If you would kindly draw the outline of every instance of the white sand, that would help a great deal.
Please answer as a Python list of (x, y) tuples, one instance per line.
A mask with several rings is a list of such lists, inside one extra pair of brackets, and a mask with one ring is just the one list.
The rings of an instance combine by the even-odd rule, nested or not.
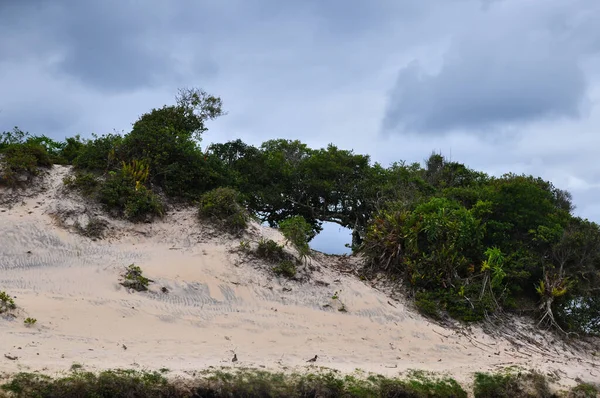
[[(291, 371), (309, 368), (306, 360), (318, 354), (317, 364), (349, 373), (358, 369), (393, 376), (412, 368), (448, 373), (461, 381), (469, 381), (475, 371), (492, 371), (513, 365), (557, 375), (562, 385), (572, 385), (576, 378), (593, 382), (600, 382), (600, 363), (588, 352), (569, 349), (560, 342), (550, 346), (551, 337), (538, 334), (535, 341), (520, 341), (520, 347), (503, 338), (494, 338), (475, 328), (466, 335), (433, 324), (410, 309), (400, 300), (395, 300), (352, 275), (337, 272), (334, 265), (337, 260), (320, 256), (311, 263), (317, 268), (306, 282), (289, 281), (272, 276), (266, 265), (235, 252), (240, 243), (199, 224), (192, 209), (170, 212), (163, 220), (150, 224), (136, 224), (112, 220), (112, 237), (96, 241), (80, 236), (59, 225), (55, 214), (72, 210), (70, 218), (86, 221), (86, 214), (100, 213), (94, 206), (86, 205), (75, 195), (64, 195), (61, 181), (70, 169), (56, 165), (45, 179), (46, 189), (11, 208), (0, 205), (0, 289), (13, 295), (18, 306), (17, 318), (0, 317), (0, 372), (34, 371), (41, 370), (51, 374), (68, 370), (74, 362), (81, 364), (88, 370), (113, 368), (170, 369), (172, 374), (187, 374), (213, 366), (230, 366), (234, 350), (240, 360), (234, 365)], [(147, 276), (155, 281), (148, 293), (130, 292), (118, 283), (124, 267), (132, 263), (139, 265)], [(276, 230), (254, 226), (253, 240), (262, 234), (282, 240)], [(22, 322), (28, 316), (38, 319), (36, 325), (27, 328)], [(348, 313), (337, 311), (343, 301)], [(331, 298), (336, 291), (340, 292), (338, 301)], [(16, 356), (17, 360), (6, 359), (3, 355)], [(170, 291), (166, 294), (159, 290), (163, 286)]]

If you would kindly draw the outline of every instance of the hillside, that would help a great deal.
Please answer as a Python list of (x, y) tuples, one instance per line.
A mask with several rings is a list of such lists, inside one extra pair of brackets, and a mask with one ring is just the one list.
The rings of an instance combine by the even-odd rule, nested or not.
[[(152, 223), (135, 224), (106, 216), (98, 206), (63, 188), (63, 180), (71, 167), (55, 165), (17, 200), (17, 191), (0, 187), (0, 289), (12, 295), (18, 307), (14, 316), (0, 317), (0, 372), (37, 371), (53, 374), (68, 371), (75, 362), (90, 370), (117, 368), (152, 369), (168, 368), (171, 375), (189, 375), (210, 367), (229, 366), (234, 352), (240, 360), (233, 365), (290, 372), (307, 370), (306, 360), (318, 354), (316, 365), (351, 373), (358, 369), (394, 377), (411, 368), (448, 374), (468, 384), (474, 372), (495, 371), (512, 366), (534, 369), (556, 378), (560, 386), (570, 386), (580, 381), (600, 382), (600, 361), (591, 348), (569, 346), (551, 334), (535, 330), (529, 321), (511, 318), (512, 333), (493, 336), (478, 328), (444, 328), (419, 315), (395, 292), (355, 276), (356, 258), (328, 256), (315, 252), (302, 280), (290, 280), (273, 275), (269, 265), (240, 250), (240, 241), (199, 222), (193, 208), (171, 208), (163, 218)], [(121, 273), (134, 262), (152, 282), (147, 292), (132, 292), (119, 284)], [(74, 221), (84, 226), (92, 215), (109, 223), (105, 239), (90, 239), (74, 231)], [(255, 243), (261, 236), (284, 242), (277, 230), (253, 224), (244, 238)], [(25, 326), (23, 322), (28, 316), (38, 320), (33, 326)]]

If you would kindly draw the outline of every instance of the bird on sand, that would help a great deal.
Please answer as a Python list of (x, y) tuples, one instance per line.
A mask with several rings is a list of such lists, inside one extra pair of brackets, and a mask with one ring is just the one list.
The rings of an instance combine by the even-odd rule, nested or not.
[(308, 360), (307, 362), (314, 362), (312, 363), (316, 362), (316, 361), (318, 357), (319, 356), (315, 355), (314, 358)]
[(237, 354), (234, 354), (233, 359), (232, 357), (232, 362), (236, 362), (238, 361)]

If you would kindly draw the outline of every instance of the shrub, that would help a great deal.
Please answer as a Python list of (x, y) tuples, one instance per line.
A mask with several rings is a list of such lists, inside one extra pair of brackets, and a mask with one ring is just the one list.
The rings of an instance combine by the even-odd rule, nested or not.
[(13, 299), (4, 291), (0, 291), (0, 314), (8, 311), (16, 309), (16, 305)]
[(124, 279), (121, 283), (124, 287), (133, 289), (137, 291), (144, 291), (148, 290), (148, 285), (152, 281), (144, 276), (142, 271), (140, 267), (132, 264), (126, 268), (126, 272), (123, 276)]
[(82, 150), (85, 144), (81, 140), (80, 136), (76, 135), (75, 137), (70, 137), (65, 140), (65, 144), (62, 148), (60, 153), (60, 157), (64, 159), (68, 164), (73, 164), (74, 160), (78, 157)]
[(291, 278), (295, 277), (297, 271), (295, 265), (292, 261), (288, 260), (284, 260), (275, 267), (273, 268), (273, 272), (278, 275), (285, 276), (283, 277)]
[(132, 221), (143, 221), (149, 218), (163, 215), (163, 205), (156, 195), (140, 181), (135, 179), (135, 175), (131, 173), (128, 165), (123, 164), (123, 168), (118, 172), (112, 172), (100, 188), (98, 198), (109, 210), (115, 210), (126, 218)]
[(283, 246), (274, 241), (270, 239), (267, 240), (263, 238), (259, 242), (257, 248), (256, 253), (259, 257), (267, 260), (274, 263), (284, 260), (286, 258)]
[(67, 160), (62, 157), (62, 152), (66, 144), (65, 142), (56, 141), (44, 135), (36, 135), (34, 136), (29, 136), (25, 142), (25, 144), (30, 145), (39, 146), (43, 148), (47, 154), (49, 159), (52, 164), (64, 164), (68, 163)]
[(63, 179), (63, 183), (66, 187), (80, 191), (84, 195), (88, 196), (94, 193), (99, 185), (100, 182), (93, 173), (85, 172), (79, 172), (72, 176), (68, 176)]
[(432, 299), (430, 295), (424, 292), (417, 292), (415, 299), (415, 305), (417, 309), (422, 315), (435, 319), (439, 319), (440, 315), (438, 307), (438, 303)]
[(596, 398), (600, 392), (598, 388), (593, 385), (585, 383), (582, 383), (572, 388), (569, 392), (568, 397), (571, 398)]
[(125, 159), (145, 159), (150, 166), (151, 182), (162, 188), (168, 195), (188, 199), (196, 198), (202, 194), (221, 185), (223, 181), (218, 162), (202, 153), (198, 144), (202, 134), (206, 129), (205, 122), (223, 114), (221, 100), (198, 89), (185, 89), (180, 91), (176, 105), (154, 109), (142, 115), (134, 124), (132, 130), (123, 140), (123, 151)]
[(308, 256), (310, 252), (310, 248), (308, 243), (314, 236), (314, 231), (311, 225), (301, 216), (295, 216), (279, 222), (279, 227), (285, 238), (295, 247), (299, 254), (301, 259), (302, 259)]
[(150, 190), (144, 186), (141, 186), (135, 189), (125, 205), (124, 214), (127, 219), (133, 221), (143, 221), (154, 216), (161, 216), (164, 214), (163, 205), (155, 194)]
[(233, 233), (238, 233), (246, 228), (248, 224), (249, 218), (248, 212), (244, 209), (240, 203), (240, 196), (238, 192), (231, 188), (218, 188), (204, 194), (199, 201), (199, 210), (198, 214), (200, 219), (207, 219), (222, 226), (225, 229)]
[(443, 378), (438, 378), (421, 371), (411, 371), (408, 380), (405, 384), (414, 395), (409, 395), (407, 396), (428, 397), (444, 397), (467, 398), (467, 393), (454, 379), (445, 377)]
[(9, 145), (2, 150), (2, 155), (0, 169), (4, 171), (2, 177), (10, 185), (15, 185), (18, 181), (18, 175), (23, 174), (29, 177), (39, 174), (39, 167), (51, 167), (52, 163), (49, 156), (44, 147), (38, 144), (32, 144), (25, 143), (21, 144), (13, 144)]
[(104, 232), (108, 226), (107, 222), (101, 219), (95, 217), (91, 217), (88, 222), (86, 226), (84, 227), (79, 226), (79, 232), (83, 235), (90, 238), (96, 239), (100, 239), (104, 237)]
[(94, 171), (105, 171), (117, 169), (121, 155), (121, 145), (123, 140), (122, 136), (115, 134), (109, 134), (98, 136), (94, 134), (92, 140), (85, 140), (80, 147), (76, 142), (71, 143), (72, 152), (70, 156), (76, 153), (78, 155), (73, 159), (73, 164), (76, 168)]
[(37, 319), (29, 317), (24, 320), (24, 324), (29, 327), (29, 326), (33, 326), (37, 321)]
[(534, 373), (518, 374), (507, 373), (505, 374), (495, 374), (475, 373), (474, 392), (475, 398), (501, 398), (536, 397), (549, 398), (555, 396), (550, 392), (546, 378), (541, 374), (533, 372)]
[(183, 391), (179, 391), (175, 386), (171, 384), (158, 372), (141, 372), (129, 370), (110, 370), (101, 372), (97, 375), (89, 372), (82, 372), (76, 369), (71, 375), (53, 380), (47, 376), (31, 373), (18, 373), (10, 381), (2, 386), (2, 390), (12, 393), (10, 396), (27, 398), (31, 397), (46, 398), (110, 397), (120, 398), (129, 397), (151, 397), (155, 398), (166, 397), (182, 397), (186, 396)]

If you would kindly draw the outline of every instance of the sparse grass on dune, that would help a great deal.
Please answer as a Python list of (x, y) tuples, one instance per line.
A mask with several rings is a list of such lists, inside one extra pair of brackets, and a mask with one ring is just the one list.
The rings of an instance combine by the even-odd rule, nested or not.
[[(72, 398), (103, 397), (165, 397), (169, 398), (208, 397), (216, 398), (225, 397), (300, 397), (336, 397), (361, 398), (365, 397), (424, 398), (428, 397), (457, 398), (468, 397), (467, 392), (453, 379), (418, 371), (409, 372), (404, 379), (393, 379), (380, 376), (371, 376), (364, 378), (345, 376), (329, 371), (305, 374), (284, 374), (252, 369), (244, 369), (201, 372), (201, 376), (193, 381), (169, 380), (160, 372), (143, 372), (132, 370), (108, 370), (97, 374), (83, 371), (77, 366), (69, 376), (54, 379), (35, 373), (18, 373), (8, 382), (0, 387), (0, 397)], [(554, 393), (550, 391), (546, 378), (537, 372), (519, 375), (507, 374), (487, 374), (479, 373), (475, 375), (474, 397), (595, 397), (598, 393), (597, 388), (589, 384), (581, 384), (568, 392)]]

